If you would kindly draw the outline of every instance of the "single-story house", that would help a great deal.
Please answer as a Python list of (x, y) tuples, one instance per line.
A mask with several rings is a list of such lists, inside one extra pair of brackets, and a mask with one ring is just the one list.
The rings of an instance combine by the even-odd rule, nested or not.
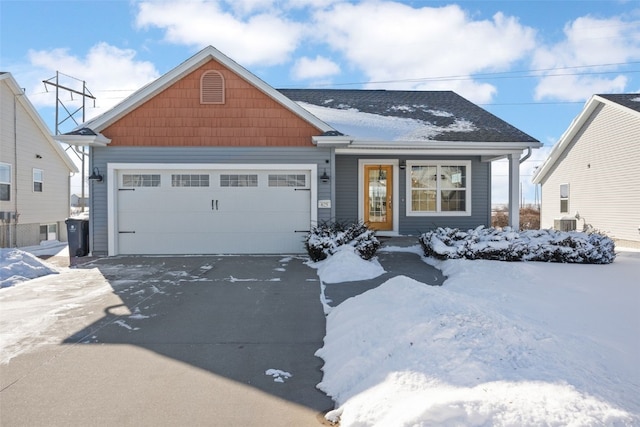
[(7, 72), (0, 72), (0, 247), (21, 247), (37, 245), (42, 241), (51, 240), (67, 241), (65, 219), (69, 217), (70, 209), (70, 174), (78, 172), (77, 167), (51, 134), (48, 128), (11, 73)]
[(415, 234), (440, 226), (468, 228), (491, 223), (491, 162), (509, 157), (513, 226), (518, 226), (519, 160), (540, 142), (451, 91), (317, 90), (276, 90), (213, 47), (209, 46), (107, 112), (87, 122), (68, 135), (59, 136), (67, 143), (89, 145), (93, 178), (90, 205), (90, 247), (97, 254), (303, 253), (303, 240), (312, 225), (325, 221), (365, 221), (381, 235)]
[(533, 182), (541, 185), (541, 227), (568, 230), (582, 229), (590, 226), (610, 236), (619, 244), (640, 248), (640, 93), (594, 95), (590, 98), (581, 112), (561, 137), (542, 166), (534, 173)]
[(87, 196), (84, 197), (80, 195), (76, 194), (72, 194), (71, 197), (71, 201), (70, 206), (73, 207), (87, 207), (88, 205), (89, 197)]

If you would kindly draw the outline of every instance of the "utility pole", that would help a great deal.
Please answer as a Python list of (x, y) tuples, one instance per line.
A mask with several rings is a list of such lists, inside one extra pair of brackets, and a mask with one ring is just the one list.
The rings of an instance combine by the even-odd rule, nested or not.
[[(55, 89), (56, 100), (55, 117), (55, 135), (61, 134), (60, 126), (70, 119), (74, 122), (76, 126), (85, 122), (86, 99), (93, 99), (95, 108), (95, 98), (86, 86), (86, 82), (65, 74), (56, 71), (56, 75), (50, 79), (42, 80), (48, 93), (48, 86), (53, 86)], [(69, 145), (67, 149), (71, 149), (74, 153), (81, 161), (81, 197), (80, 206), (83, 213), (85, 209), (85, 158), (87, 154), (84, 147), (74, 146)], [(69, 94), (72, 101), (74, 101), (74, 94), (80, 96), (82, 101), (81, 106), (72, 111), (66, 106), (60, 96), (61, 90)], [(82, 83), (82, 91), (64, 85), (60, 83), (60, 77), (61, 75), (73, 81)], [(81, 122), (76, 121), (76, 115), (81, 112)], [(62, 119), (59, 112), (63, 109), (66, 114)]]

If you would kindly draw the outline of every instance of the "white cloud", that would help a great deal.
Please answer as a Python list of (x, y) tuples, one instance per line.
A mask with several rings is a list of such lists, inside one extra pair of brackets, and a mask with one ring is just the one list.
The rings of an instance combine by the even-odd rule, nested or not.
[(332, 76), (340, 73), (340, 66), (328, 58), (318, 55), (314, 58), (302, 57), (297, 60), (292, 70), (292, 77), (297, 80), (310, 79), (317, 79)]
[(202, 48), (211, 44), (223, 52), (228, 52), (236, 61), (245, 66), (255, 65), (268, 66), (280, 64), (288, 60), (297, 47), (303, 32), (302, 25), (286, 19), (275, 13), (259, 13), (244, 17), (233, 13), (247, 13), (254, 8), (264, 8), (268, 2), (255, 1), (251, 2), (244, 1), (242, 5), (226, 10), (221, 2), (207, 2), (203, 0), (185, 1), (139, 2), (136, 24), (139, 28), (157, 27), (165, 31), (165, 38), (168, 42)]
[(495, 93), (495, 88), (485, 83), (481, 84), (472, 80), (429, 81), (428, 77), (458, 76), (465, 77), (481, 71), (506, 70), (516, 61), (521, 59), (534, 48), (535, 30), (520, 24), (517, 19), (500, 13), (495, 14), (492, 20), (474, 20), (457, 5), (436, 8), (430, 7), (415, 8), (396, 2), (380, 1), (355, 4), (341, 3), (328, 10), (317, 12), (315, 26), (317, 38), (329, 44), (331, 48), (342, 53), (350, 64), (365, 73), (371, 82), (387, 82), (369, 86), (382, 86), (394, 89), (440, 89), (444, 87), (451, 89), (476, 102), (488, 102)]
[[(87, 101), (86, 120), (112, 107), (134, 91), (153, 80), (159, 77), (159, 73), (151, 62), (135, 60), (136, 51), (129, 49), (121, 49), (105, 43), (98, 43), (92, 47), (84, 58), (72, 55), (67, 49), (60, 49), (36, 51), (30, 51), (28, 56), (32, 69), (24, 83), (33, 90), (27, 92), (30, 100), (34, 105), (40, 107), (55, 106), (56, 100), (53, 87), (49, 87), (49, 93), (43, 93), (41, 80), (56, 75), (56, 70), (61, 72), (59, 84), (63, 85), (82, 92), (82, 80), (86, 81), (86, 87), (97, 98), (96, 103), (97, 108), (93, 108), (93, 102)], [(75, 95), (73, 100), (68, 92), (60, 91), (60, 97), (67, 106), (81, 105), (81, 98)]]
[[(619, 64), (640, 59), (640, 21), (625, 21), (619, 18), (601, 19), (585, 16), (568, 23), (564, 28), (565, 39), (559, 43), (538, 49), (534, 55), (533, 69), (550, 69), (572, 67), (569, 69), (544, 72), (535, 90), (535, 100), (554, 99), (570, 101), (584, 100), (596, 93), (624, 92), (629, 80), (622, 74), (592, 74), (600, 72), (611, 72), (620, 69), (620, 65), (613, 65), (593, 67), (593, 65)], [(561, 77), (557, 74), (567, 74)]]

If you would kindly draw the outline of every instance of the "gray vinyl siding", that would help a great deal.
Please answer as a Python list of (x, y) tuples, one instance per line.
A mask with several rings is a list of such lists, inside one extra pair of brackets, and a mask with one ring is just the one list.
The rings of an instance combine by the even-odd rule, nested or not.
[[(554, 220), (564, 216), (574, 217), (577, 211), (584, 220), (577, 221), (577, 229), (582, 229), (584, 222), (616, 239), (631, 242), (640, 243), (640, 157), (640, 119), (636, 113), (621, 107), (601, 104), (592, 114), (564, 151), (542, 182), (542, 205), (541, 228), (553, 228)], [(569, 212), (560, 213), (560, 184), (569, 184)]]
[[(107, 194), (106, 175), (108, 163), (183, 163), (189, 164), (208, 163), (241, 164), (290, 164), (301, 163), (318, 165), (318, 177), (322, 174), (325, 169), (329, 170), (331, 155), (330, 149), (287, 147), (124, 147), (93, 147), (91, 154), (91, 168), (97, 167), (104, 178), (104, 182), (91, 184), (90, 213), (91, 211), (90, 242), (91, 249), (94, 254), (102, 255), (108, 252)], [(331, 200), (331, 183), (322, 183), (318, 178), (318, 200), (326, 199)], [(318, 209), (318, 221), (328, 220), (331, 215), (329, 209)]]
[[(463, 157), (414, 156), (410, 157), (393, 157), (399, 160), (460, 160), (471, 161), (471, 216), (406, 216), (406, 170), (399, 169), (398, 183), (399, 195), (399, 233), (403, 235), (416, 235), (440, 227), (448, 227), (466, 229), (474, 228), (481, 225), (490, 227), (491, 219), (491, 164), (487, 162), (481, 162), (478, 157)], [(358, 217), (358, 159), (390, 159), (389, 155), (379, 156), (336, 155), (336, 221), (351, 221), (363, 219)]]

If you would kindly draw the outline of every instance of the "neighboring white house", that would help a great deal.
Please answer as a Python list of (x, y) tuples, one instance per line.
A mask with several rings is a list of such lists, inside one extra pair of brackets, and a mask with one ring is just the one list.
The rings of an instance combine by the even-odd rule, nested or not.
[(6, 72), (0, 72), (0, 247), (20, 247), (36, 245), (45, 240), (55, 240), (66, 241), (66, 230), (65, 219), (70, 215), (70, 173), (79, 171), (61, 147), (53, 138), (48, 128), (11, 74)]
[(640, 94), (616, 94), (612, 95), (594, 95), (555, 146), (546, 162), (534, 173), (533, 182), (542, 184), (542, 195), (541, 228), (582, 229), (587, 224), (615, 239), (619, 245), (640, 247)]
[(71, 197), (71, 201), (70, 206), (73, 207), (87, 207), (89, 202), (89, 197), (87, 196), (83, 197), (80, 195), (76, 194), (72, 194)]

